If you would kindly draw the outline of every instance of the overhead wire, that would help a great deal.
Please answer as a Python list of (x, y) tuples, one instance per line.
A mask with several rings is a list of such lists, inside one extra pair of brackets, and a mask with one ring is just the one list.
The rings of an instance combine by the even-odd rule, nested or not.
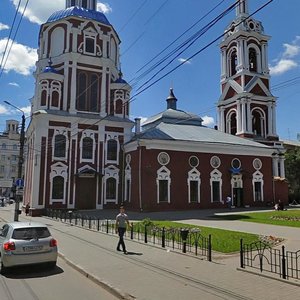
[(4, 69), (3, 66), (3, 62), (6, 55), (6, 53), (10, 39), (11, 36), (14, 28), (14, 26), (20, 5), (22, 0), (19, 0), (16, 11), (14, 15), (13, 21), (11, 27), (10, 26), (9, 36), (8, 36), (6, 44), (4, 50), (1, 60), (0, 66), (1, 70)]
[(6, 56), (6, 58), (1, 70), (0, 75), (0, 79), (3, 73), (8, 59), (13, 45), (14, 43), (18, 32), (23, 18), (29, 2), (29, 0), (27, 0), (25, 5), (21, 16), (18, 24), (15, 33), (11, 42), (9, 50)]

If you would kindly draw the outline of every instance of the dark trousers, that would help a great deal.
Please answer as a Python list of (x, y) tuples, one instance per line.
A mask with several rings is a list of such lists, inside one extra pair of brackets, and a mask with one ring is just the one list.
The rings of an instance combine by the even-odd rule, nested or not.
[(124, 241), (124, 235), (126, 231), (126, 228), (118, 227), (119, 241), (117, 247), (117, 249), (120, 249), (120, 246), (122, 246), (123, 253), (124, 252), (126, 251), (126, 247)]

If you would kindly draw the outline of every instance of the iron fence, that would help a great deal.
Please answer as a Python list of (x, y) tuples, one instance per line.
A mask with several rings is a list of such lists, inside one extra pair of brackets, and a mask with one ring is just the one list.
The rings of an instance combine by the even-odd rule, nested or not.
[[(184, 253), (189, 253), (194, 254), (197, 256), (201, 256), (206, 257), (208, 261), (212, 261), (212, 243), (211, 234), (207, 237), (203, 236), (198, 228), (163, 228), (151, 225), (145, 225), (141, 223), (132, 223), (130, 230), (126, 231), (127, 238), (145, 243), (150, 243), (154, 245), (160, 246), (163, 248), (170, 248), (174, 250), (179, 250)], [(46, 214), (49, 217), (63, 222), (101, 232), (108, 234), (115, 234), (115, 220), (101, 219), (89, 216), (71, 211), (55, 209), (47, 209)]]
[(285, 246), (282, 246), (281, 249), (273, 249), (270, 245), (266, 243), (261, 241), (248, 244), (243, 244), (243, 240), (241, 238), (240, 243), (240, 267), (243, 268), (250, 267), (258, 270), (261, 272), (267, 272), (277, 274), (284, 279), (294, 278), (295, 279), (300, 279), (300, 250), (296, 251), (297, 252), (286, 251)]

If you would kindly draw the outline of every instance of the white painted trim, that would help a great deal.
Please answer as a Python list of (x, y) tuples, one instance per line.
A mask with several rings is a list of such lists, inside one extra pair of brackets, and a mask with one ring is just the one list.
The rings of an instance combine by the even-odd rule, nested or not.
[(165, 166), (162, 166), (161, 168), (157, 170), (157, 176), (156, 180), (157, 190), (157, 202), (158, 204), (162, 203), (166, 203), (164, 200), (164, 202), (160, 202), (159, 199), (159, 181), (162, 180), (167, 180), (168, 182), (168, 193), (167, 198), (168, 196), (167, 203), (171, 203), (170, 202), (170, 189), (171, 181), (170, 174), (171, 174), (169, 169)]

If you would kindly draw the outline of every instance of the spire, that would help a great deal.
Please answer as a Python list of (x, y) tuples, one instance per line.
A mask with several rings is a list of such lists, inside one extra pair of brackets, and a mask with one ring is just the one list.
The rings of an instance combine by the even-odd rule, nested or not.
[(244, 16), (248, 16), (248, 0), (235, 0), (239, 3), (236, 7), (236, 16), (239, 17)]
[(177, 104), (176, 106), (177, 99), (174, 94), (173, 92), (173, 88), (170, 88), (170, 93), (167, 99), (166, 98), (167, 104), (167, 109), (172, 109), (177, 110)]
[(96, 8), (97, 0), (66, 0), (66, 8), (67, 8), (71, 7), (76, 6), (86, 9), (92, 10), (96, 10)]

